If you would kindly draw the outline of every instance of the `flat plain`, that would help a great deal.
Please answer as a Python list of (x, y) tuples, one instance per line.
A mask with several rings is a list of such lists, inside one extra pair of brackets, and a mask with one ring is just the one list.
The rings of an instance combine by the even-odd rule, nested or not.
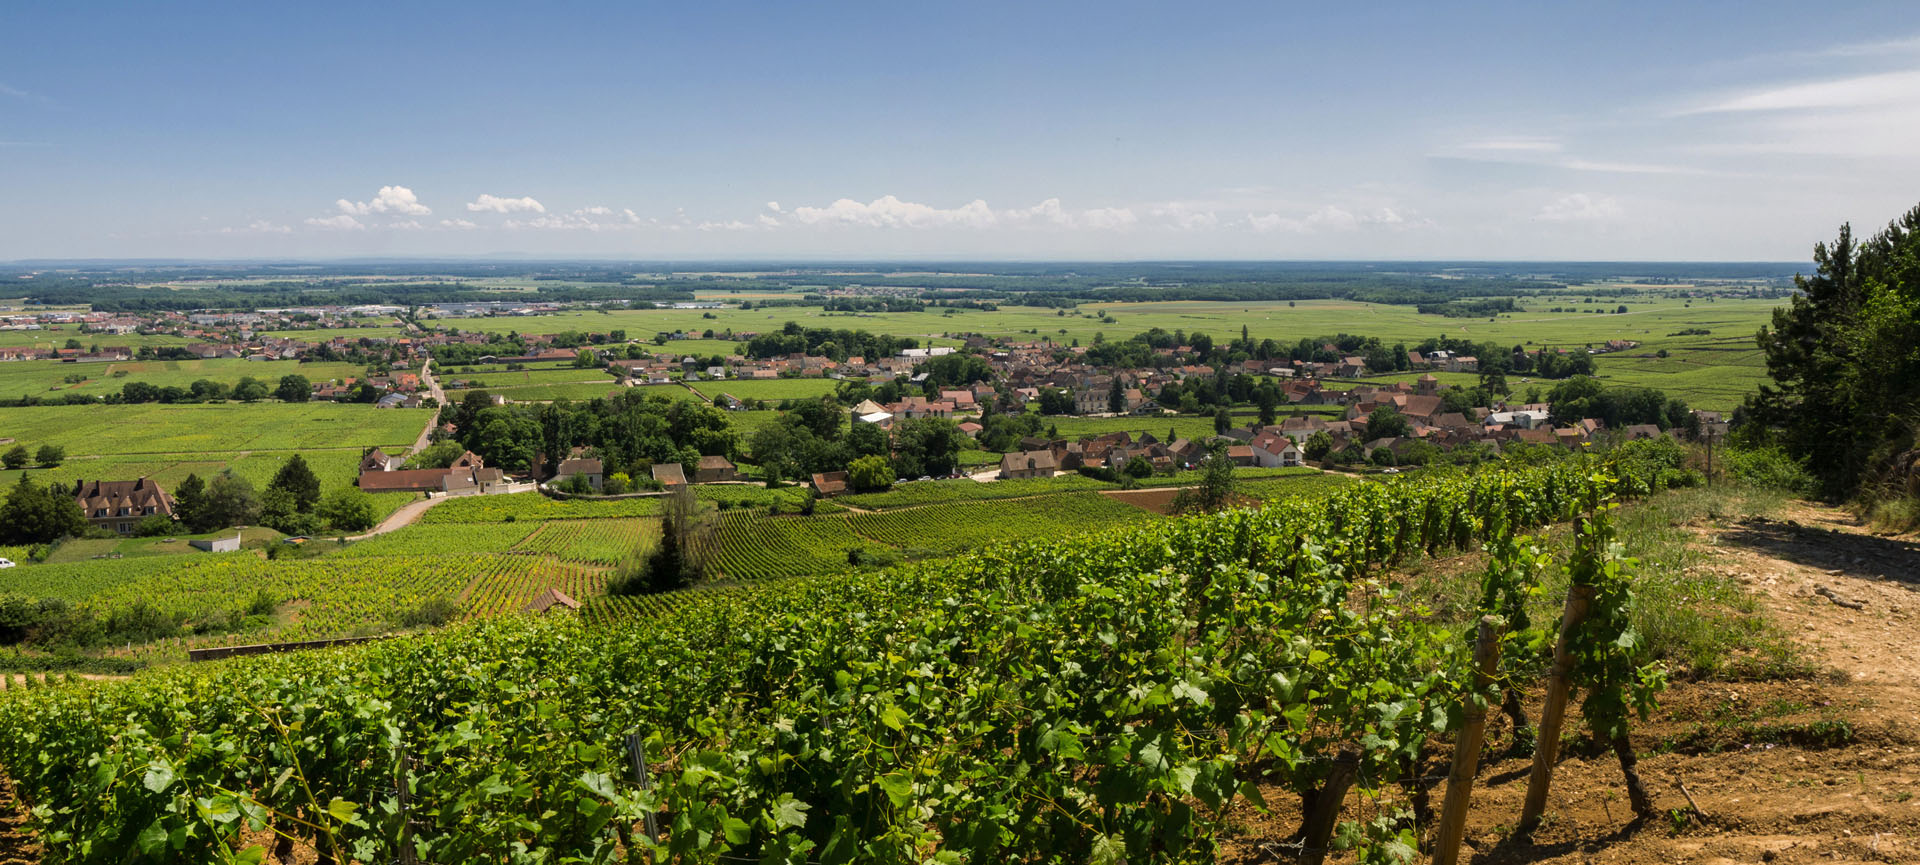
[[(790, 320), (801, 325), (914, 337), (929, 345), (956, 345), (969, 333), (1009, 338), (1050, 339), (1065, 345), (1123, 338), (1154, 328), (1208, 334), (1220, 341), (1238, 336), (1243, 325), (1254, 339), (1273, 339), (1289, 348), (1303, 338), (1317, 339), (1346, 333), (1411, 344), (1442, 336), (1528, 347), (1582, 350), (1618, 339), (1641, 343), (1630, 351), (1598, 356), (1599, 375), (1611, 384), (1659, 387), (1699, 408), (1727, 410), (1766, 377), (1753, 336), (1768, 320), (1777, 300), (1726, 296), (1597, 298), (1590, 304), (1578, 291), (1529, 299), (1522, 311), (1485, 318), (1454, 318), (1420, 313), (1414, 307), (1339, 300), (1252, 302), (1173, 301), (1138, 303), (1089, 303), (1061, 314), (1052, 309), (1004, 306), (992, 311), (947, 308), (905, 313), (829, 313), (818, 307), (780, 307), (756, 309), (572, 311), (551, 315), (441, 320), (435, 323), (471, 331), (532, 334), (623, 329), (636, 340), (667, 331), (773, 332)], [(730, 352), (736, 343), (706, 339), (670, 341), (660, 351), (701, 354)], [(1679, 335), (1684, 330), (1708, 330), (1707, 334)], [(1624, 301), (1627, 313), (1611, 312)]]

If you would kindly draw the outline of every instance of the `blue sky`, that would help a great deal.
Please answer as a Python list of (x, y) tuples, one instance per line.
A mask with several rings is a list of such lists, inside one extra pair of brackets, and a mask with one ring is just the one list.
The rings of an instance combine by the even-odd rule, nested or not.
[(576, 255), (636, 258), (1348, 258), (1801, 260), (1842, 221), (1878, 226), (1920, 200), (1920, 29), (1909, 3), (1464, 4), (1092, 3), (10, 4), (0, 12), (0, 258)]

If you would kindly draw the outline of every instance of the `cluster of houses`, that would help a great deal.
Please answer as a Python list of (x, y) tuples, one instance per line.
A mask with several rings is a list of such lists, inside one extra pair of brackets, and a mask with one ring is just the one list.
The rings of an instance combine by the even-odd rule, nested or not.
[[(557, 467), (551, 483), (564, 484), (578, 478), (595, 492), (603, 491), (605, 478), (603, 460), (593, 456), (585, 449), (576, 447)], [(739, 482), (742, 478), (736, 465), (725, 456), (701, 456), (690, 483), (701, 484)], [(675, 462), (655, 463), (649, 470), (653, 480), (660, 483), (665, 490), (670, 491), (687, 486), (690, 481), (682, 464)], [(537, 458), (537, 462), (544, 464), (544, 458)]]
[(1077, 441), (1024, 438), (1020, 450), (1003, 455), (997, 475), (999, 479), (1044, 478), (1062, 471), (1076, 471), (1082, 468), (1103, 468), (1122, 472), (1135, 458), (1145, 459), (1155, 472), (1164, 474), (1197, 466), (1216, 440), (1226, 440), (1228, 457), (1239, 467), (1275, 467), (1304, 465), (1301, 449), (1275, 425), (1261, 429), (1236, 431), (1247, 436), (1217, 436), (1202, 440), (1182, 438), (1164, 441), (1145, 431), (1138, 436), (1122, 431), (1087, 437)]
[(388, 454), (376, 447), (361, 459), (357, 483), (361, 490), (371, 493), (386, 492), (435, 493), (456, 496), (503, 493), (512, 490), (511, 482), (501, 469), (485, 467), (483, 458), (469, 451), (464, 453), (447, 468), (405, 469), (405, 458)]

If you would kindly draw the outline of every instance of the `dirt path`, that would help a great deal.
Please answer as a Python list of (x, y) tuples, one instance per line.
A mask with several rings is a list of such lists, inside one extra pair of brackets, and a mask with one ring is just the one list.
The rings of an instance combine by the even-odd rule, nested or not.
[(413, 524), (429, 509), (448, 498), (443, 495), (432, 498), (422, 499), (410, 502), (393, 512), (374, 528), (365, 533), (346, 537), (346, 541), (358, 541), (388, 533)]
[[(1510, 757), (1482, 768), (1462, 860), (1477, 863), (1705, 863), (1920, 862), (1920, 591), (1920, 542), (1874, 536), (1841, 510), (1795, 503), (1779, 520), (1754, 519), (1721, 526), (1695, 526), (1700, 544), (1710, 553), (1703, 569), (1741, 581), (1825, 673), (1809, 681), (1679, 683), (1663, 697), (1663, 708), (1634, 736), (1643, 777), (1663, 817), (1637, 826), (1629, 818), (1617, 763), (1610, 754), (1570, 754), (1556, 772), (1546, 823), (1531, 843), (1516, 840), (1509, 831), (1524, 798), (1529, 761)], [(1683, 782), (1708, 820), (1672, 817), (1690, 807), (1677, 784)]]
[(41, 861), (39, 847), (35, 839), (26, 829), (28, 817), (25, 810), (13, 795), (11, 782), (0, 776), (0, 865), (32, 865)]

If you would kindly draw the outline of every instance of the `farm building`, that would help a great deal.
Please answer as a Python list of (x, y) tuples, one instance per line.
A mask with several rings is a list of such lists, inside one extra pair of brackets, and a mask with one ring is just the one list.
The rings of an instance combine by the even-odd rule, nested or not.
[(700, 461), (695, 474), (695, 483), (713, 483), (739, 480), (737, 467), (724, 456), (703, 456)]
[(660, 482), (669, 490), (687, 485), (687, 481), (682, 464), (672, 462), (656, 464), (651, 467), (651, 472), (653, 479)]
[(91, 525), (125, 534), (131, 533), (139, 521), (148, 516), (158, 515), (173, 517), (174, 501), (153, 479), (143, 478), (138, 480), (80, 482), (77, 486), (76, 501)]

